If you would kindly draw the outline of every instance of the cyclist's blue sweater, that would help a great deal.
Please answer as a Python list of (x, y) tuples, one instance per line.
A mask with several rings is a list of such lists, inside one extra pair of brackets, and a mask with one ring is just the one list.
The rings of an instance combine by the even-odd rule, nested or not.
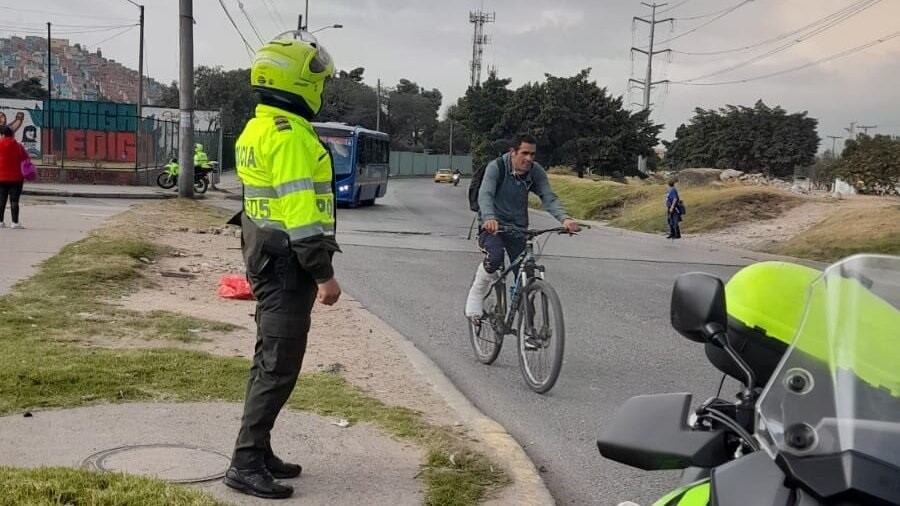
[(513, 171), (509, 153), (502, 155), (506, 170), (501, 173), (496, 158), (487, 165), (478, 196), (481, 222), (492, 219), (496, 220), (502, 225), (511, 225), (523, 229), (528, 227), (528, 191), (535, 193), (541, 199), (543, 208), (561, 222), (565, 219), (569, 218), (557, 196), (552, 190), (545, 170), (537, 163), (533, 163), (528, 173), (517, 177)]

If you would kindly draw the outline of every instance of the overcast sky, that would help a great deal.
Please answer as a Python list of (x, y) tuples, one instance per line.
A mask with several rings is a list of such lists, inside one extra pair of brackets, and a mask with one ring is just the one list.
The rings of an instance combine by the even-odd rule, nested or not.
[[(317, 35), (341, 68), (365, 67), (366, 81), (374, 86), (377, 77), (389, 86), (403, 77), (442, 91), (445, 107), (464, 93), (469, 81), (472, 27), (468, 20), (469, 10), (481, 8), (496, 13), (496, 22), (486, 26), (493, 43), (485, 49), (484, 66), (495, 65), (501, 76), (512, 78), (513, 87), (543, 78), (544, 72), (564, 77), (591, 66), (593, 79), (616, 95), (626, 94), (632, 65), (629, 47), (647, 40), (647, 26), (639, 22), (633, 32), (632, 16), (650, 16), (638, 0), (556, 0), (552, 1), (478, 0), (310, 0), (310, 29), (341, 22), (345, 28), (323, 31)], [(689, 119), (695, 107), (715, 108), (728, 104), (751, 105), (758, 99), (785, 107), (790, 112), (806, 110), (818, 120), (822, 149), (831, 147), (826, 135), (845, 135), (851, 121), (880, 127), (874, 132), (900, 135), (900, 36), (850, 56), (785, 75), (747, 83), (718, 86), (673, 85), (653, 92), (654, 118), (667, 126), (662, 138), (672, 138), (676, 127)], [(860, 0), (748, 0), (739, 8), (704, 27), (658, 47), (687, 52), (706, 52), (743, 47), (784, 34), (852, 5)], [(874, 5), (830, 29), (760, 61), (699, 82), (740, 80), (796, 67), (900, 31), (900, 0), (872, 0)], [(12, 27), (41, 30), (49, 20), (59, 25), (58, 31), (84, 29), (60, 25), (114, 25), (137, 19), (137, 9), (126, 0), (37, 0), (29, 2), (0, 0), (0, 36), (9, 37)], [(226, 68), (246, 67), (250, 60), (243, 43), (217, 0), (194, 0), (195, 64), (220, 65)], [(178, 77), (178, 0), (143, 0), (146, 6), (146, 70), (152, 78), (168, 83)], [(686, 80), (740, 63), (797, 39), (793, 37), (752, 50), (712, 56), (674, 55), (670, 64), (664, 54), (656, 57), (653, 79)], [(264, 39), (295, 26), (304, 4), (302, 0), (243, 0), (244, 8)], [(669, 0), (671, 9), (659, 17), (689, 18), (717, 12), (742, 3), (738, 0)], [(105, 55), (137, 68), (138, 34), (136, 28), (100, 45)], [(712, 20), (713, 16), (657, 25), (657, 41), (663, 41)], [(260, 44), (235, 0), (222, 0), (252, 47)], [(117, 31), (66, 35), (71, 41), (94, 46)], [(634, 77), (644, 79), (645, 58), (635, 54)], [(640, 91), (633, 91), (633, 101), (641, 100)]]

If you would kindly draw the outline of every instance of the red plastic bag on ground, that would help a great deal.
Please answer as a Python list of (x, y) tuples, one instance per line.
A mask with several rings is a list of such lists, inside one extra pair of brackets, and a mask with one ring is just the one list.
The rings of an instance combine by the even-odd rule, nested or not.
[(222, 298), (244, 300), (252, 300), (254, 299), (250, 285), (245, 276), (241, 275), (229, 274), (221, 278), (218, 290), (218, 295)]

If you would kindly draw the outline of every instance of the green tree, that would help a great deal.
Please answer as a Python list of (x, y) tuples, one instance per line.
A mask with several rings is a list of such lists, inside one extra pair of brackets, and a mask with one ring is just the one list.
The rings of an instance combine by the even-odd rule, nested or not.
[(496, 141), (503, 139), (510, 139), (520, 132), (529, 132), (538, 140), (538, 160), (544, 165), (570, 165), (581, 175), (589, 168), (601, 173), (610, 174), (617, 172), (636, 174), (636, 160), (639, 155), (651, 156), (662, 126), (653, 124), (649, 119), (649, 111), (631, 113), (623, 108), (623, 99), (614, 97), (589, 78), (590, 69), (586, 69), (571, 77), (557, 77), (547, 74), (544, 82), (527, 83), (513, 92), (505, 88), (510, 82), (492, 76), (480, 87), (470, 89), (459, 107), (466, 116), (476, 158), (475, 165), (482, 165), (505, 149), (505, 145)]
[(900, 185), (900, 140), (892, 138), (886, 135), (877, 135), (873, 137), (866, 135), (861, 135), (855, 140), (847, 140), (841, 159), (836, 162), (835, 174), (852, 184), (862, 193), (875, 193), (896, 194)]
[(179, 88), (178, 87), (177, 81), (173, 81), (169, 86), (163, 86), (162, 93), (158, 104), (160, 107), (173, 108), (179, 108), (180, 104)]
[(716, 110), (697, 109), (689, 124), (680, 126), (673, 141), (664, 143), (668, 150), (665, 163), (676, 170), (691, 167), (704, 167), (727, 168), (745, 171), (761, 171), (771, 176), (784, 177), (792, 175), (796, 167), (813, 165), (820, 140), (816, 132), (817, 120), (807, 116), (807, 111), (789, 114), (780, 107), (770, 107), (759, 101), (752, 107), (730, 105)]
[(222, 109), (221, 124), (224, 132), (241, 132), (246, 123), (252, 116), (257, 102), (255, 94), (250, 84), (250, 69), (223, 70), (220, 66), (213, 67), (201, 66), (195, 70), (195, 106), (198, 109), (215, 110)]
[(364, 70), (363, 68), (356, 68), (349, 72), (340, 71), (337, 76), (326, 84), (322, 108), (316, 121), (327, 121), (342, 122), (352, 125), (359, 125), (367, 128), (374, 129), (376, 125), (377, 96), (376, 91), (362, 82)]
[(491, 159), (507, 149), (490, 134), (506, 109), (514, 92), (508, 89), (511, 79), (501, 79), (492, 71), (486, 80), (478, 86), (469, 88), (464, 96), (458, 100), (456, 114), (458, 119), (463, 126), (463, 132), (470, 145), (475, 167), (483, 166)]
[(402, 78), (394, 89), (389, 93), (387, 106), (389, 131), (391, 138), (392, 148), (398, 150), (423, 151), (430, 142), (437, 128), (438, 120), (438, 112), (442, 98), (440, 91), (433, 89), (429, 91), (420, 89), (417, 83)]
[(437, 124), (437, 127), (427, 146), (433, 153), (448, 154), (450, 150), (450, 144), (451, 124), (452, 122), (453, 146), (453, 154), (468, 154), (470, 151), (469, 137), (465, 126), (459, 117), (459, 105), (453, 105), (448, 108), (446, 117)]
[(46, 98), (47, 94), (47, 90), (43, 88), (39, 78), (32, 78), (23, 80), (17, 82), (8, 87), (0, 83), (0, 98), (31, 99), (42, 100)]

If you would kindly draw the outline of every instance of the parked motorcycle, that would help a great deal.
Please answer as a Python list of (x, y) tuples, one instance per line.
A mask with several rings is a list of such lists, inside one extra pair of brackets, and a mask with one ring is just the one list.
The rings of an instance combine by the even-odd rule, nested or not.
[(685, 505), (759, 505), (763, 506), (900, 505), (900, 264), (900, 256), (857, 255), (834, 264), (822, 272), (782, 262), (766, 262), (747, 267), (734, 276), (726, 288), (718, 278), (704, 273), (686, 273), (676, 280), (671, 299), (671, 324), (683, 337), (705, 344), (710, 362), (745, 383), (735, 402), (713, 397), (691, 410), (692, 394), (684, 393), (638, 396), (625, 401), (598, 440), (598, 448), (604, 457), (645, 470), (683, 469), (683, 485), (657, 501), (654, 506)]
[[(210, 184), (209, 174), (215, 170), (217, 162), (212, 161), (200, 166), (195, 166), (194, 171), (194, 188), (195, 192), (202, 194), (206, 192)], [(165, 170), (157, 177), (157, 185), (164, 189), (170, 189), (175, 187), (178, 183), (178, 177), (180, 169), (177, 159), (172, 159), (169, 163), (164, 166)]]

